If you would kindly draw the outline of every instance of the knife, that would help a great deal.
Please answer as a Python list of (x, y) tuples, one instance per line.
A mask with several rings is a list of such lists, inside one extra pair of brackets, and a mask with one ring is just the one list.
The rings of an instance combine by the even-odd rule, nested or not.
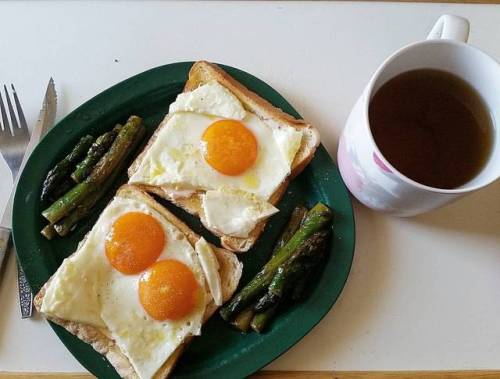
[[(42, 137), (54, 123), (56, 114), (57, 98), (53, 79), (50, 78), (46, 91), (39, 117), (31, 133), (31, 137), (26, 149), (19, 171), (21, 173), (31, 153)], [(22, 318), (31, 317), (33, 308), (33, 297), (32, 292), (21, 269), (19, 264), (17, 264), (18, 270), (18, 285), (20, 305)], [(1, 224), (11, 227), (14, 195), (20, 175), (18, 175), (14, 183), (13, 188), (2, 218)], [(12, 244), (10, 249), (15, 253), (15, 249)], [(2, 260), (0, 256), (0, 268), (2, 264)]]

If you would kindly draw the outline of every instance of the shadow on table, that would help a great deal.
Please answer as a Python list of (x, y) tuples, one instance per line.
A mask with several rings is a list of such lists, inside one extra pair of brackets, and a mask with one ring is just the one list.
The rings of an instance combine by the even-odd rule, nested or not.
[(431, 212), (408, 219), (411, 222), (417, 222), (432, 227), (448, 229), (470, 234), (476, 234), (496, 236), (500, 236), (500, 180), (489, 186), (456, 201), (456, 202)]

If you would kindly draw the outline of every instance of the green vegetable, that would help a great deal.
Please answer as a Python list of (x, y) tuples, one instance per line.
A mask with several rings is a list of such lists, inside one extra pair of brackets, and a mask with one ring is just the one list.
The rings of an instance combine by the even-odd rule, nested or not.
[(74, 187), (63, 196), (57, 200), (48, 208), (43, 211), (42, 214), (50, 223), (55, 223), (61, 219), (72, 210), (78, 206), (90, 193), (96, 189), (95, 183), (82, 182)]
[(297, 230), (300, 226), (302, 222), (305, 218), (307, 214), (307, 208), (303, 206), (297, 206), (293, 210), (289, 220), (275, 246), (272, 253), (273, 257), (279, 249), (285, 245)]
[(325, 246), (329, 232), (324, 230), (315, 233), (303, 244), (296, 251), (287, 261), (280, 265), (270, 283), (266, 293), (259, 299), (254, 307), (255, 312), (261, 312), (270, 307), (279, 304), (284, 298), (287, 293), (295, 286), (298, 281), (308, 273), (310, 269), (316, 265), (321, 259), (323, 255)]
[(114, 171), (121, 161), (128, 153), (135, 140), (140, 132), (140, 127), (142, 123), (142, 119), (137, 116), (130, 116), (125, 125), (121, 129), (108, 152), (101, 158), (85, 181), (97, 183), (102, 183)]
[(298, 248), (303, 244), (307, 246), (306, 241), (316, 232), (326, 227), (330, 222), (332, 218), (332, 211), (325, 205), (319, 202), (308, 212), (302, 224), (289, 241), (276, 252), (270, 260), (252, 280), (228, 303), (221, 308), (220, 313), (223, 319), (227, 321), (231, 320), (235, 315), (256, 299), (259, 295), (263, 293), (271, 282), (279, 266), (298, 253), (302, 254)]
[[(300, 226), (307, 214), (307, 208), (303, 206), (297, 206), (293, 210), (289, 220), (273, 249), (272, 256), (274, 256), (279, 249), (287, 243)], [(261, 312), (265, 308), (267, 308), (266, 304), (271, 300), (276, 301), (278, 300), (275, 293), (278, 287), (278, 284), (283, 277), (283, 266), (280, 266), (270, 285), (267, 293), (258, 301), (254, 307), (254, 310)]]
[(65, 178), (55, 189), (52, 193), (49, 198), (50, 201), (54, 201), (56, 200), (63, 195), (73, 187), (75, 183), (69, 178)]
[(251, 322), (254, 316), (254, 312), (252, 308), (253, 307), (248, 307), (237, 315), (231, 324), (237, 329), (245, 333), (247, 332), (250, 326), (250, 322)]
[(73, 228), (77, 222), (86, 217), (90, 212), (92, 208), (101, 196), (103, 194), (109, 189), (105, 184), (102, 188), (103, 192), (98, 191), (94, 191), (83, 200), (81, 204), (71, 211), (68, 215), (57, 222), (53, 225), (55, 230), (59, 236), (63, 237), (67, 235)]
[(52, 224), (48, 224), (42, 229), (41, 233), (46, 239), (51, 240), (55, 237), (57, 233), (56, 232), (53, 225)]
[(102, 185), (98, 191), (95, 191), (91, 194), (77, 207), (61, 220), (53, 225), (58, 235), (62, 237), (66, 236), (74, 227), (78, 222), (89, 215), (95, 205), (112, 187), (116, 180), (123, 171), (127, 165), (129, 156), (133, 153), (141, 142), (146, 131), (145, 127), (141, 124), (139, 132), (134, 141), (134, 144), (129, 148), (129, 153), (125, 159), (123, 159), (119, 166), (108, 178)]
[[(264, 319), (271, 316), (269, 311), (256, 314), (254, 310), (256, 306), (250, 306), (238, 314), (235, 318), (232, 323), (233, 326), (245, 333), (248, 331), (251, 322), (256, 324), (257, 326), (252, 326), (253, 329), (257, 328), (260, 323), (264, 325), (266, 321)], [(273, 255), (289, 240), (299, 227), (307, 212), (307, 208), (298, 205), (293, 211), (289, 220), (276, 244), (272, 254)], [(270, 286), (274, 285), (272, 281)]]
[(78, 163), (75, 169), (71, 175), (71, 178), (77, 183), (82, 182), (92, 171), (95, 165), (104, 154), (105, 154), (112, 144), (118, 132), (115, 127), (112, 131), (107, 132), (98, 137), (94, 142), (88, 151), (86, 156), (82, 162)]
[(46, 177), (42, 186), (41, 201), (47, 201), (50, 197), (57, 189), (57, 188), (70, 174), (74, 167), (87, 152), (93, 141), (93, 137), (89, 135), (82, 137), (69, 154), (64, 159), (59, 162), (48, 172)]
[(78, 184), (56, 201), (48, 208), (41, 213), (50, 223), (56, 223), (67, 215), (95, 191), (100, 190), (102, 185), (111, 174), (116, 171), (121, 161), (126, 157), (140, 132), (142, 119), (136, 116), (131, 116), (126, 123), (121, 129), (111, 147), (95, 166), (89, 176), (82, 182)]
[(306, 291), (311, 275), (311, 270), (307, 271), (302, 277), (298, 279), (292, 290), (290, 297), (290, 299), (294, 302), (300, 301), (304, 298)]
[(287, 289), (294, 283), (294, 279), (299, 275), (304, 273), (304, 269), (302, 268), (300, 263), (294, 262), (291, 264), (286, 263), (279, 267), (270, 284), (267, 291), (257, 302), (253, 309), (257, 312), (261, 312), (271, 307), (280, 303), (284, 297)]
[(275, 305), (271, 307), (262, 312), (256, 313), (252, 319), (250, 325), (252, 329), (253, 330), (258, 333), (262, 333), (269, 322), (274, 316), (279, 305)]

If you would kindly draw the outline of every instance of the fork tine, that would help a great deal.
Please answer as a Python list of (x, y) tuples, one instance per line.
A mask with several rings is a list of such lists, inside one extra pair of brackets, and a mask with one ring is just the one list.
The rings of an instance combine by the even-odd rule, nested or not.
[(17, 117), (12, 105), (9, 94), (5, 85), (4, 84), (5, 97), (6, 97), (8, 109), (10, 117), (11, 125), (11, 131), (14, 139), (20, 142), (25, 146), (27, 145), (30, 135), (29, 130), (25, 127), (20, 127), (17, 121)]
[[(0, 146), (5, 146), (6, 142), (7, 144), (7, 139), (11, 139), (12, 137), (10, 132), (10, 128), (0, 128)], [(1, 92), (0, 94), (0, 106), (2, 101), (1, 96)], [(0, 153), (1, 155), (1, 150)], [(0, 107), (1, 109), (1, 105)], [(1, 125), (1, 121), (0, 123)]]
[(0, 91), (0, 108), (2, 120), (2, 127), (4, 131), (10, 130), (10, 124), (9, 124), (5, 108), (2, 98), (1, 93)]
[[(2, 138), (4, 138), (6, 134), (6, 129), (2, 127), (1, 126), (2, 123), (0, 121), (0, 145), (2, 142)], [(0, 95), (0, 102), (2, 101)], [(9, 136), (10, 138), (10, 135)]]
[(9, 113), (11, 122), (12, 130), (14, 136), (19, 128), (16, 115), (14, 111), (10, 97), (8, 93), (6, 85), (4, 85), (4, 90), (8, 108)]
[[(19, 170), (25, 150), (29, 140), (30, 136), (28, 129), (24, 127), (19, 127), (16, 114), (8, 91), (5, 84), (3, 97), (0, 88), (0, 109), (2, 113), (2, 118), (4, 125), (4, 129), (0, 134), (0, 152), (8, 165), (14, 179), (15, 179)], [(10, 124), (9, 120), (3, 100), (7, 101), (7, 105), (10, 118)]]
[(11, 87), (13, 92), (14, 100), (16, 107), (17, 112), (19, 119), (20, 127), (28, 129), (27, 123), (24, 114), (18, 97), (17, 92), (13, 84), (11, 84)]

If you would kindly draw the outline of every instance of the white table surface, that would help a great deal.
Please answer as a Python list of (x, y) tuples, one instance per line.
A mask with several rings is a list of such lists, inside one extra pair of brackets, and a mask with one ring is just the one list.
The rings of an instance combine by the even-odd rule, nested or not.
[[(424, 38), (439, 15), (449, 12), (467, 17), (471, 23), (471, 43), (500, 59), (500, 7), (488, 5), (364, 3), (226, 3), (220, 4), (145, 2), (72, 2), (1, 2), (0, 83), (15, 83), (30, 124), (34, 124), (48, 77), (54, 76), (59, 96), (58, 120), (107, 87), (144, 70), (171, 62), (200, 59), (221, 62), (241, 68), (265, 80), (287, 98), (304, 117), (320, 129), (323, 142), (334, 157), (340, 132), (350, 109), (373, 71), (388, 54), (406, 44)], [(500, 186), (499, 182), (444, 209), (411, 219), (397, 219), (375, 213), (355, 203), (357, 243), (353, 267), (345, 289), (334, 307), (317, 327), (293, 348), (270, 365), (269, 369), (300, 370), (392, 370), (500, 368)], [(84, 371), (83, 367), (65, 349), (44, 320), (20, 320), (17, 302), (14, 265), (11, 258), (0, 291), (0, 371)], [(0, 209), (6, 201), (11, 182), (5, 163), (0, 161)]]

